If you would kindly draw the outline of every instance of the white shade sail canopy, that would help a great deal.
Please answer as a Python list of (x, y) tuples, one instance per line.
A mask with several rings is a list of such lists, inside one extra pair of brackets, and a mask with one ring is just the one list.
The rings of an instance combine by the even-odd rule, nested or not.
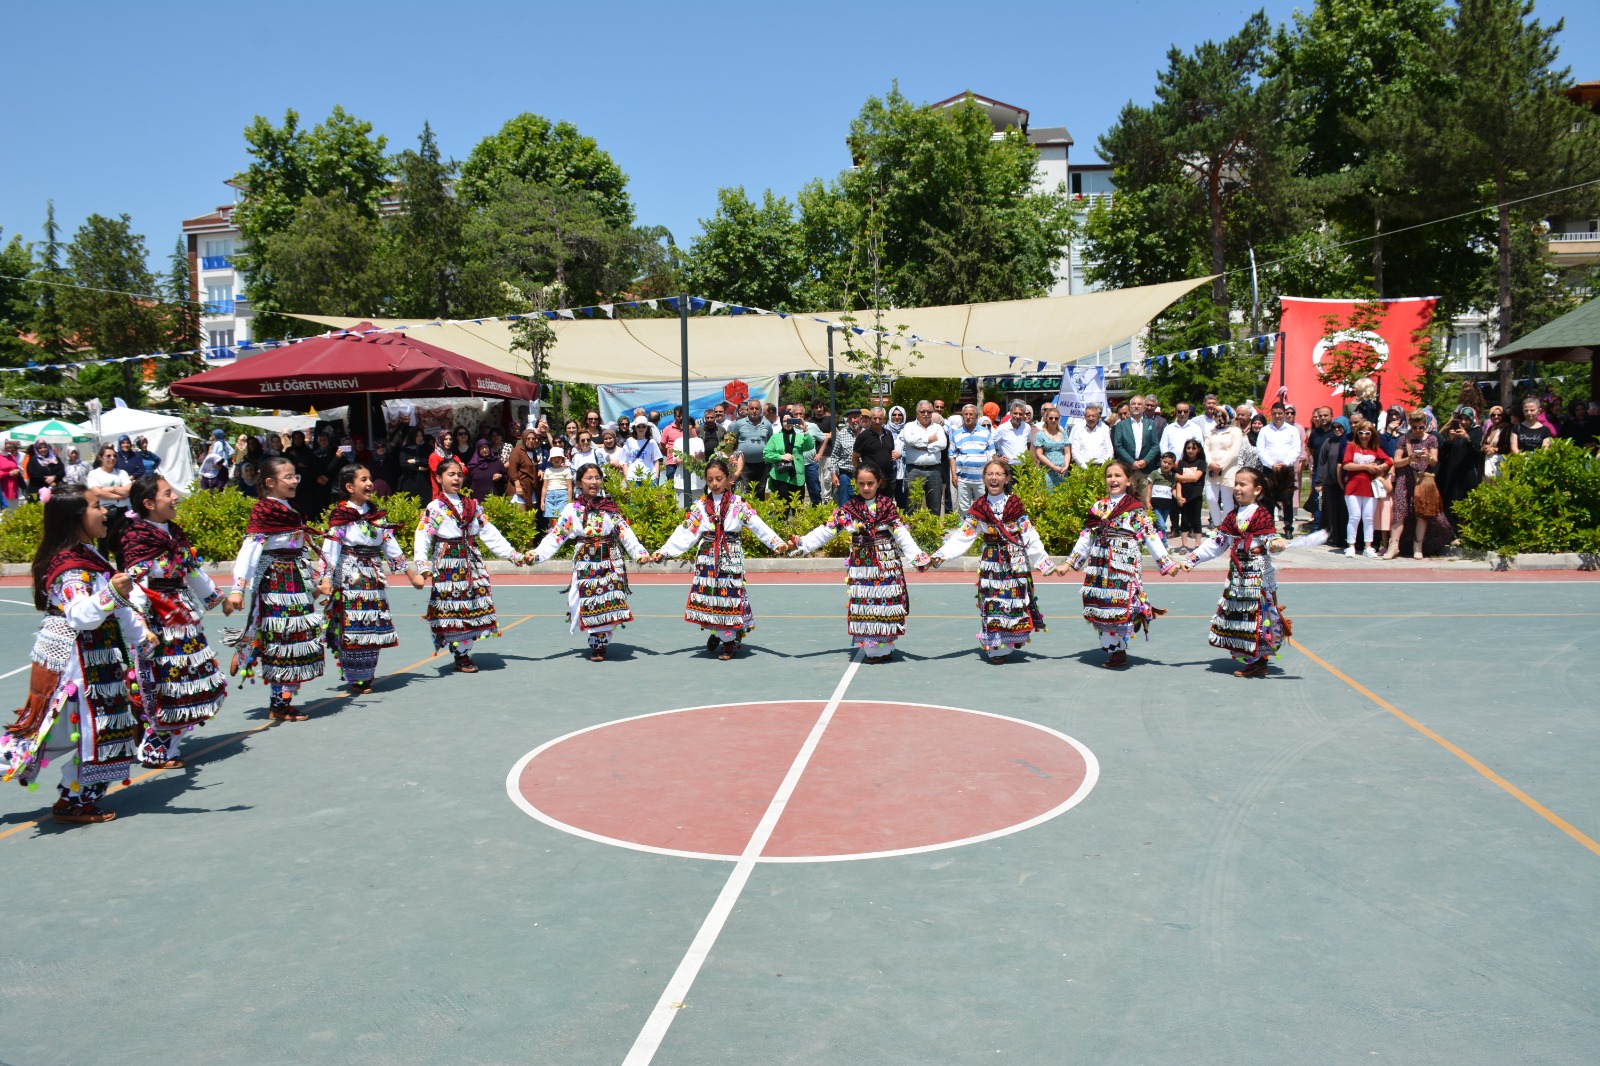
[[(1064, 297), (891, 310), (883, 314), (883, 329), (900, 331), (902, 348), (889, 372), (897, 376), (962, 378), (1012, 373), (1011, 357), (1058, 364), (1069, 363), (1131, 337), (1181, 296), (1211, 279), (1198, 279)], [(827, 370), (827, 322), (839, 323), (837, 313), (787, 315), (690, 316), (689, 325), (689, 374), (695, 378), (731, 378), (747, 375)], [(596, 319), (551, 320), (557, 340), (548, 357), (548, 377), (553, 380), (601, 384), (672, 379), (680, 374), (680, 321), (669, 318)], [(367, 320), (379, 328), (414, 325), (428, 342), (507, 372), (529, 375), (528, 353), (511, 349), (513, 323), (498, 321), (385, 319), (298, 315), (301, 319), (336, 328), (349, 328)], [(835, 337), (835, 371), (850, 372), (842, 338)], [(850, 336), (854, 346), (871, 350), (875, 338), (870, 334)], [(906, 357), (912, 335), (918, 338), (919, 361)], [(870, 312), (857, 313), (857, 327), (872, 327)]]

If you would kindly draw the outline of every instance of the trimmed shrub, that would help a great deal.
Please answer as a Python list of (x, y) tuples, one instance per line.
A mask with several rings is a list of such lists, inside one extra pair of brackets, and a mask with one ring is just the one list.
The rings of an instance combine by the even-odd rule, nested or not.
[(235, 559), (243, 537), (247, 518), (256, 501), (254, 497), (246, 496), (230, 485), (221, 491), (196, 491), (179, 501), (176, 520), (201, 556), (209, 562), (220, 562)]
[(31, 563), (42, 533), (43, 503), (29, 502), (10, 509), (0, 516), (0, 562), (11, 563)]
[(1455, 506), (1459, 537), (1466, 547), (1507, 555), (1566, 552), (1600, 553), (1600, 458), (1559, 437), (1547, 449), (1507, 456), (1498, 476), (1483, 482)]

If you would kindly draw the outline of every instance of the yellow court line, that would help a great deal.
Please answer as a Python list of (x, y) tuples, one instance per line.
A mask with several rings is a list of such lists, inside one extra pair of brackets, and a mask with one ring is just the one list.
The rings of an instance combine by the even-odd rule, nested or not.
[(1481, 761), (1460, 747), (1394, 706), (1317, 655), (1296, 639), (1291, 638), (1289, 643), (1317, 664), (1395, 717), (1450, 752), (1482, 776), (1515, 798), (1531, 810), (1595, 854), (1600, 856), (1600, 844), (1491, 769)]
[[(282, 724), (277, 721), (269, 721), (255, 727), (232, 734), (190, 755), (185, 756), (186, 766), (172, 769), (150, 769), (136, 777), (130, 778), (126, 784), (116, 784), (107, 790), (107, 794), (127, 788), (165, 773), (187, 768), (189, 761), (197, 759), (248, 736)], [(325, 706), (339, 700), (352, 698), (348, 691), (317, 699), (303, 709), (308, 712), (313, 709)], [(384, 677), (398, 676), (419, 668), (440, 657), (440, 653), (436, 652), (428, 657), (400, 669), (386, 673)], [(39, 820), (30, 820), (0, 832), (0, 840), (38, 825)], [(526, 615), (514, 622), (500, 628), (502, 633), (521, 624), (536, 616)]]

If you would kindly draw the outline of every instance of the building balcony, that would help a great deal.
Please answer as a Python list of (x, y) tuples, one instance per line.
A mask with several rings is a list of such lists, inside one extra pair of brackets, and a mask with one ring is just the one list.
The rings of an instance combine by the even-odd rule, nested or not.
[(1548, 250), (1558, 267), (1575, 267), (1600, 263), (1600, 233), (1589, 231), (1553, 232), (1548, 235)]
[(231, 269), (233, 264), (230, 256), (205, 256), (200, 259), (201, 270), (214, 270)]
[(235, 300), (220, 300), (218, 301), (205, 301), (202, 305), (204, 316), (232, 316), (235, 312)]

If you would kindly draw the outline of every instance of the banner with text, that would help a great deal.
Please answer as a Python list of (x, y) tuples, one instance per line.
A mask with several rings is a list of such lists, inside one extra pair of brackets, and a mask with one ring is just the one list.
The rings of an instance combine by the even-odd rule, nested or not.
[(1085, 406), (1092, 403), (1100, 405), (1103, 413), (1106, 403), (1105, 366), (1068, 366), (1062, 376), (1060, 389), (1055, 401), (1063, 423), (1083, 419)]
[[(598, 386), (601, 415), (604, 422), (615, 422), (620, 414), (630, 414), (637, 409), (661, 412), (663, 427), (669, 421), (672, 410), (683, 402), (681, 380), (639, 382)], [(699, 419), (714, 403), (738, 404), (752, 398), (765, 403), (777, 403), (779, 393), (777, 375), (754, 375), (735, 379), (691, 379), (689, 385), (690, 397), (689, 414), (692, 419)]]

